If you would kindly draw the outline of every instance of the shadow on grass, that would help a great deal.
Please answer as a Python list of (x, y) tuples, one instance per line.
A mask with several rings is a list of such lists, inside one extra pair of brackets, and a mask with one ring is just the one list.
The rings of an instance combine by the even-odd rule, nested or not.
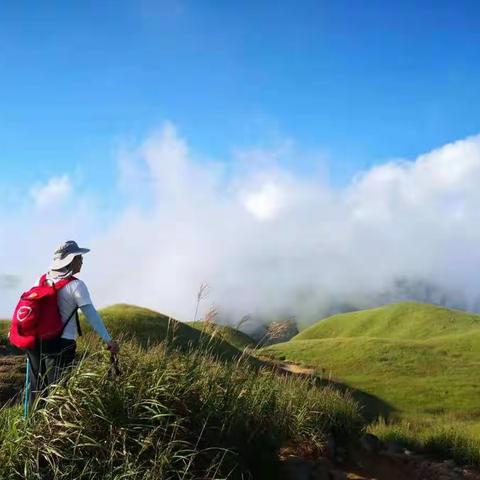
[[(361, 407), (361, 414), (368, 423), (375, 421), (380, 417), (386, 420), (397, 411), (393, 406), (373, 395), (356, 388), (354, 388), (337, 380), (324, 378), (314, 374), (315, 384), (320, 387), (328, 387), (333, 388), (343, 393), (349, 394)], [(307, 377), (311, 377), (313, 375), (292, 372), (287, 370), (279, 369), (282, 374)]]
[(362, 415), (368, 423), (375, 421), (380, 417), (382, 417), (387, 420), (396, 411), (394, 407), (386, 402), (375, 396), (363, 391), (334, 380), (324, 379), (317, 377), (316, 380), (317, 385), (324, 386), (328, 386), (336, 389), (344, 393), (348, 393), (358, 402), (361, 407), (361, 411)]

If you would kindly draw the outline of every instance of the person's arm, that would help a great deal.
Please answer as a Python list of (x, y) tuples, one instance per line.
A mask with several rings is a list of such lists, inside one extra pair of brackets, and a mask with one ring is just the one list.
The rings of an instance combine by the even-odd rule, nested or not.
[(119, 349), (118, 344), (113, 340), (108, 332), (102, 319), (93, 305), (87, 288), (84, 282), (78, 281), (74, 294), (78, 306), (84, 314), (88, 322), (100, 337), (107, 343), (109, 350), (113, 353), (117, 353)]
[(82, 305), (80, 308), (88, 322), (97, 333), (104, 341), (108, 343), (112, 340), (110, 335), (107, 330), (103, 321), (94, 306), (90, 303), (91, 304)]

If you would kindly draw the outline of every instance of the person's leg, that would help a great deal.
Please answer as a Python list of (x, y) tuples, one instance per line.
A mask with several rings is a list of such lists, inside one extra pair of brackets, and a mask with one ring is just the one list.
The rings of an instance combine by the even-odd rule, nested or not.
[(38, 344), (35, 349), (27, 350), (26, 353), (30, 365), (29, 369), (28, 388), (28, 398), (29, 410), (32, 407), (35, 400), (45, 387), (44, 377), (45, 373), (45, 365), (42, 358)]
[(73, 365), (75, 359), (76, 349), (76, 342), (73, 340), (61, 339), (60, 348), (61, 346), (60, 353), (57, 360), (57, 364), (60, 376), (65, 376), (70, 372)]
[(55, 339), (56, 340), (40, 341), (34, 350), (27, 350), (27, 356), (30, 363), (29, 379), (28, 400), (29, 408), (31, 409), (35, 400), (39, 396), (44, 397), (48, 386), (59, 381), (62, 376), (66, 373), (71, 366), (75, 358), (76, 344), (75, 340)]
[(42, 356), (45, 367), (44, 382), (45, 388), (56, 381), (57, 374), (56, 369), (56, 363), (58, 355), (60, 351), (60, 339), (54, 339), (50, 340), (42, 340)]
[(47, 393), (46, 389), (50, 385), (59, 381), (62, 376), (66, 374), (72, 365), (75, 357), (76, 348), (76, 344), (75, 340), (58, 339), (50, 341), (45, 341), (39, 342), (35, 349), (25, 351), (26, 352), (30, 365), (28, 383), (28, 398), (29, 408), (31, 409), (35, 400), (39, 396), (44, 398)]
[(49, 352), (45, 357), (47, 376), (47, 384), (57, 383), (67, 372), (74, 361), (76, 348), (76, 343), (74, 340), (58, 339), (54, 345), (50, 343)]

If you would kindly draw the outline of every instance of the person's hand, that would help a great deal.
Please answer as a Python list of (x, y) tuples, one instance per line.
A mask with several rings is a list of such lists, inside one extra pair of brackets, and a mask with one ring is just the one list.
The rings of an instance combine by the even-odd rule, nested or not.
[(107, 342), (107, 347), (109, 351), (113, 354), (117, 354), (119, 351), (119, 346), (115, 340), (110, 340), (112, 341)]

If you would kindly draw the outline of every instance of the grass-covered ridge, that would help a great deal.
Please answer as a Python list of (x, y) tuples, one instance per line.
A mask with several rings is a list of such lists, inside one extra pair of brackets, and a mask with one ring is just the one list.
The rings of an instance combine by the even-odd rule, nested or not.
[(257, 342), (248, 335), (247, 334), (227, 325), (218, 325), (214, 323), (201, 321), (197, 321), (193, 322), (187, 322), (188, 325), (196, 329), (207, 333), (211, 335), (217, 335), (232, 345), (241, 350), (247, 347), (256, 347)]
[[(235, 358), (241, 355), (241, 351), (221, 336), (215, 336), (206, 331), (199, 330), (168, 316), (146, 308), (125, 304), (118, 304), (98, 310), (113, 338), (132, 339), (144, 346), (152, 346), (162, 342), (167, 341), (179, 348), (188, 348), (204, 346), (210, 344), (217, 354), (227, 358)], [(82, 318), (82, 330), (87, 333), (87, 337), (93, 337), (91, 329)]]
[(275, 478), (276, 452), (281, 445), (306, 443), (313, 448), (320, 447), (328, 433), (350, 437), (359, 433), (362, 423), (357, 404), (348, 396), (331, 389), (317, 387), (307, 379), (280, 376), (269, 367), (257, 367), (241, 358), (236, 361), (223, 361), (209, 349), (199, 348), (186, 352), (168, 341), (146, 349), (134, 340), (123, 343), (121, 359), (122, 376), (114, 379), (108, 373), (108, 362), (98, 354), (90, 354), (66, 384), (56, 389), (44, 410), (38, 410), (26, 425), (15, 410), (0, 410), (0, 479), (43, 478), (50, 471), (52, 479), (85, 479), (98, 478), (109, 480), (124, 478), (148, 480), (159, 479), (234, 479), (247, 478), (251, 472), (258, 478)]
[(401, 302), (370, 309), (334, 315), (324, 319), (307, 328), (291, 340), (306, 340), (341, 337), (369, 337), (390, 339), (423, 340), (452, 335), (480, 331), (480, 315), (419, 302)]

